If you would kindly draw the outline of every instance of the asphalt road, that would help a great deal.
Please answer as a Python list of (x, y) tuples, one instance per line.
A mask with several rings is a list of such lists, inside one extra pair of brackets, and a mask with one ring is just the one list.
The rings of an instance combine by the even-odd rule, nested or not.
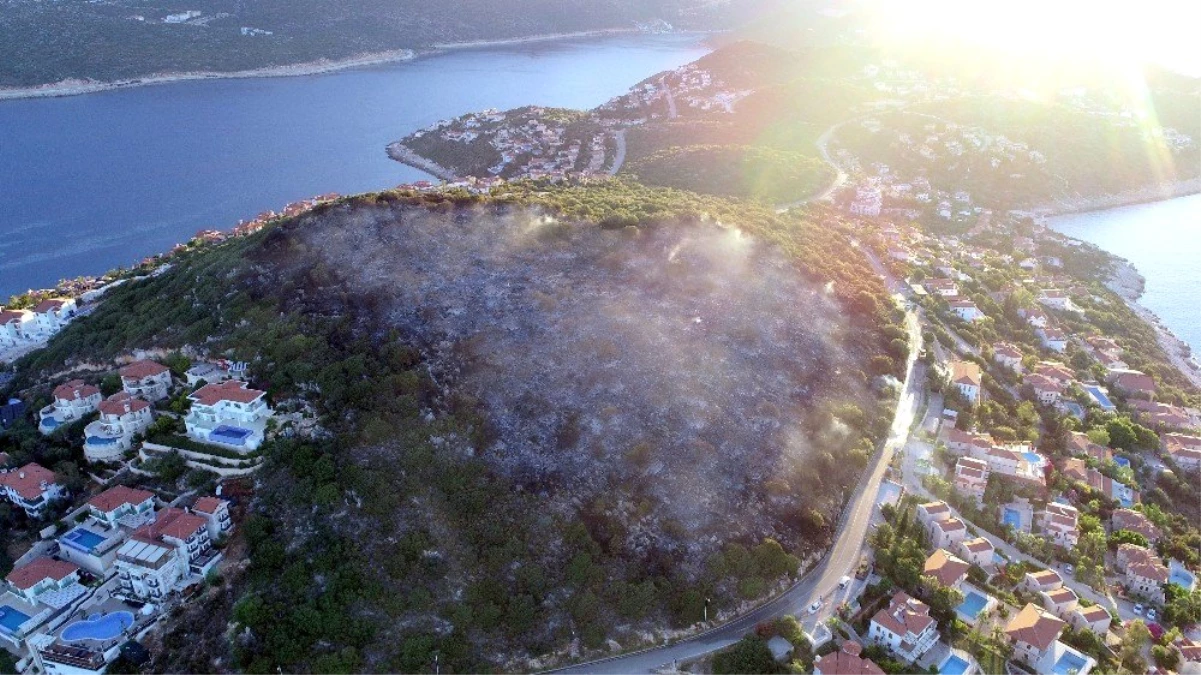
[(913, 347), (890, 434), (882, 450), (867, 470), (842, 517), (834, 544), (827, 556), (782, 595), (725, 624), (675, 644), (566, 667), (552, 672), (613, 674), (651, 673), (665, 665), (696, 658), (731, 645), (753, 630), (756, 624), (788, 614), (805, 618), (807, 607), (818, 597), (830, 598), (836, 590), (840, 578), (854, 573), (862, 550), (882, 480), (894, 454), (906, 445), (924, 390), (924, 373), (919, 371), (916, 356), (920, 351), (921, 331), (917, 316), (911, 311), (907, 317), (907, 326)]

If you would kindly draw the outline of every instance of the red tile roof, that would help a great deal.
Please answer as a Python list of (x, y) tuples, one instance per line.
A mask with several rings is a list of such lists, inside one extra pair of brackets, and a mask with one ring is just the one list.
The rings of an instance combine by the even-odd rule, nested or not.
[(146, 408), (150, 407), (150, 403), (140, 398), (136, 398), (125, 392), (119, 392), (98, 404), (98, 408), (101, 413), (107, 415), (121, 416), (130, 412), (136, 412)]
[(1010, 622), (1005, 628), (1005, 632), (1011, 640), (1028, 644), (1040, 651), (1046, 650), (1059, 636), (1066, 625), (1063, 621), (1041, 610), (1029, 602)]
[(5, 474), (0, 474), (0, 484), (12, 489), (23, 499), (30, 501), (36, 499), (43, 494), (41, 483), (54, 484), (56, 480), (54, 472), (35, 463), (30, 463), (20, 468)]
[(121, 485), (117, 485), (91, 498), (88, 502), (89, 506), (94, 506), (105, 513), (109, 513), (126, 504), (135, 506), (153, 498), (153, 493), (143, 490), (131, 488)]
[(161, 374), (170, 370), (167, 367), (153, 361), (145, 360), (140, 360), (131, 363), (119, 369), (119, 373), (122, 378), (137, 379), (137, 380)]
[(814, 670), (825, 675), (883, 675), (884, 671), (876, 664), (869, 659), (860, 657), (861, 647), (858, 643), (851, 641), (843, 642), (842, 650), (827, 654), (819, 659), (814, 664)]
[(198, 531), (207, 527), (207, 522), (203, 517), (187, 513), (181, 509), (172, 507), (165, 509), (158, 514), (154, 522), (138, 528), (136, 534), (154, 540), (158, 540), (164, 536), (176, 539), (185, 540)]
[(903, 592), (899, 592), (892, 599), (888, 608), (879, 610), (871, 620), (894, 634), (903, 637), (907, 634), (919, 635), (936, 621), (929, 614), (929, 606)]
[(29, 312), (25, 310), (2, 310), (0, 313), (0, 325), (5, 325), (11, 322), (26, 320), (29, 315)]
[(27, 590), (33, 587), (46, 578), (50, 578), (59, 581), (79, 570), (79, 567), (69, 562), (43, 557), (38, 557), (25, 566), (13, 570), (6, 578), (9, 583), (21, 590)]
[(69, 301), (66, 299), (58, 298), (44, 299), (34, 307), (33, 311), (36, 313), (45, 313), (54, 310), (60, 309)]
[(262, 397), (266, 392), (248, 388), (244, 382), (231, 380), (225, 382), (206, 385), (189, 396), (195, 402), (204, 405), (211, 406), (225, 400), (243, 403), (250, 403)]
[(924, 565), (923, 576), (932, 576), (943, 586), (952, 587), (962, 580), (970, 567), (968, 563), (940, 548), (928, 557)]
[(226, 502), (218, 498), (210, 496), (206, 496), (198, 499), (193, 506), (192, 509), (197, 512), (209, 514), (214, 514)]
[(73, 400), (77, 398), (83, 399), (100, 393), (100, 389), (94, 386), (86, 384), (81, 380), (75, 379), (58, 386), (54, 389), (53, 394), (56, 399), (67, 400)]

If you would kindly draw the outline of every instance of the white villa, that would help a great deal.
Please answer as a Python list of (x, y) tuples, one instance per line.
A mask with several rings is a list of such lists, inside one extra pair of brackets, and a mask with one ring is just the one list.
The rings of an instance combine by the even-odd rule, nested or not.
[(151, 404), (143, 399), (133, 397), (128, 392), (120, 392), (101, 402), (98, 406), (100, 417), (85, 428), (84, 453), (89, 462), (99, 462), (119, 460), (124, 452), (132, 448), (134, 436), (146, 430), (153, 421)]
[(950, 365), (950, 381), (969, 402), (976, 403), (979, 399), (982, 382), (982, 374), (979, 365), (965, 361), (953, 361)]
[(124, 391), (131, 396), (139, 397), (152, 402), (167, 398), (172, 382), (170, 370), (166, 367), (154, 361), (140, 360), (129, 364), (119, 369), (119, 373)]
[(32, 339), (37, 340), (49, 338), (66, 326), (74, 317), (77, 310), (77, 305), (75, 299), (59, 298), (52, 298), (41, 301), (33, 309), (34, 320), (31, 325), (27, 325), (27, 333)]
[(192, 512), (206, 519), (208, 531), (210, 539), (216, 539), (231, 532), (233, 528), (228, 502), (216, 497), (206, 496), (198, 499), (191, 508)]
[(0, 347), (13, 347), (26, 342), (29, 329), (34, 323), (34, 314), (28, 310), (5, 310), (0, 311)]
[(86, 590), (80, 585), (79, 568), (70, 562), (56, 560), (46, 557), (39, 557), (9, 573), (6, 580), (13, 593), (30, 604), (43, 604), (55, 609), (60, 609), (84, 594)]
[(911, 597), (903, 592), (899, 592), (892, 599), (888, 608), (882, 609), (873, 616), (869, 626), (868, 637), (875, 643), (888, 649), (899, 658), (908, 663), (916, 661), (931, 648), (939, 639), (936, 620), (929, 615), (930, 609), (928, 605)]
[(266, 423), (274, 413), (265, 401), (265, 392), (248, 388), (245, 382), (231, 380), (214, 384), (207, 384), (189, 396), (193, 406), (185, 419), (188, 436), (197, 441), (231, 446), (246, 451), (257, 449), (264, 440)]
[(158, 514), (155, 520), (137, 529), (118, 551), (116, 561), (122, 591), (127, 595), (147, 601), (157, 602), (179, 588), (191, 577), (204, 575), (214, 568), (222, 555), (212, 547), (205, 518), (176, 508), (167, 508)]
[(39, 430), (44, 434), (49, 434), (62, 426), (80, 419), (96, 410), (102, 398), (100, 389), (77, 379), (66, 382), (53, 390), (54, 402), (40, 411)]
[(47, 506), (66, 495), (65, 487), (57, 482), (54, 472), (35, 463), (29, 463), (21, 468), (0, 474), (0, 491), (13, 505), (22, 509), (30, 518), (38, 518), (44, 513)]

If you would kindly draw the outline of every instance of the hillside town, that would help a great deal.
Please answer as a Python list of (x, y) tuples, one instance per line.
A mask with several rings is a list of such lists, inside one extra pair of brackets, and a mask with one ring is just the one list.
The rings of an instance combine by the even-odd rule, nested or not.
[[(218, 359), (191, 359), (175, 354), (168, 360), (176, 370), (150, 358), (128, 358), (102, 377), (75, 378), (53, 385), (48, 404), (36, 412), (38, 433), (62, 440), (81, 437), (87, 473), (65, 475), (0, 452), (0, 496), (23, 515), (29, 533), (6, 543), (14, 559), (0, 599), (0, 647), (13, 654), (19, 671), (71, 675), (102, 673), (118, 659), (133, 668), (147, 658), (142, 644), (180, 605), (195, 601), (218, 580), (227, 561), (225, 556), (251, 477), (261, 464), (258, 448), (266, 438), (280, 432), (280, 423), (296, 417), (277, 416), (263, 392), (248, 386), (246, 364)], [(17, 541), (30, 542), (27, 550), (11, 551)], [(15, 425), (23, 413), (6, 420), (5, 428)]]

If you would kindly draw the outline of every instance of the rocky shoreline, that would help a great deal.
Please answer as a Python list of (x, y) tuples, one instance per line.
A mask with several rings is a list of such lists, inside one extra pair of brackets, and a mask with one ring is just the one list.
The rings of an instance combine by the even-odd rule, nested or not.
[(1130, 262), (1115, 256), (1116, 260), (1115, 268), (1106, 285), (1111, 290), (1121, 297), (1128, 307), (1141, 319), (1155, 330), (1159, 344), (1174, 367), (1182, 373), (1193, 385), (1201, 390), (1201, 367), (1188, 344), (1173, 333), (1169, 327), (1153, 312), (1139, 303), (1145, 284), (1145, 279)]
[(1201, 193), (1201, 177), (1184, 180), (1163, 182), (1143, 188), (1108, 194), (1091, 196), (1063, 197), (1045, 205), (1033, 209), (1029, 212), (1036, 217), (1048, 217), (1102, 210), (1153, 202)]
[(447, 181), (454, 181), (459, 177), (452, 171), (423, 156), (418, 154), (399, 141), (386, 145), (386, 151), (389, 157), (393, 160), (428, 173), (437, 178)]

